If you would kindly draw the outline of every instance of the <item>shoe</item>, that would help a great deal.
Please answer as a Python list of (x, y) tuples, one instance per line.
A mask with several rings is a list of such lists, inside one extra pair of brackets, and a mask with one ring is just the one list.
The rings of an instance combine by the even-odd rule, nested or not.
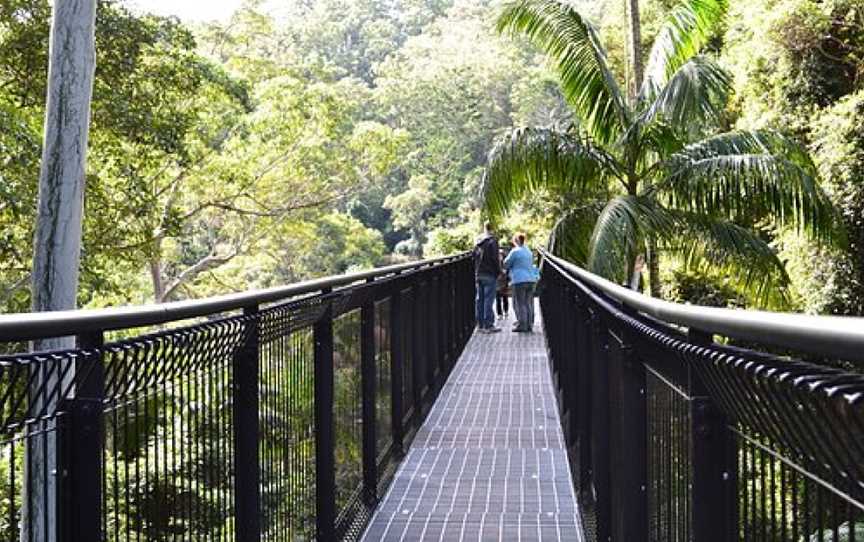
[(492, 327), (486, 329), (486, 333), (495, 333), (500, 332), (502, 331), (500, 327), (497, 327), (493, 325)]
[(531, 331), (530, 330), (518, 327), (514, 327), (511, 331), (515, 333), (528, 333)]
[(477, 333), (481, 333), (484, 334), (489, 333), (488, 329), (486, 328), (478, 327), (477, 329)]

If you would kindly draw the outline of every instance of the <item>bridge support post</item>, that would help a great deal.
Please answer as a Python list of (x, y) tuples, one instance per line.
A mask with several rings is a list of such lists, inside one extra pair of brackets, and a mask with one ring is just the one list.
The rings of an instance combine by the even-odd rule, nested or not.
[(591, 337), (590, 361), (592, 382), (591, 389), (591, 411), (594, 416), (591, 427), (591, 439), (590, 486), (585, 488), (595, 502), (597, 527), (597, 540), (606, 542), (611, 536), (610, 464), (610, 423), (614, 423), (610, 414), (609, 357), (610, 339), (608, 329), (601, 320), (599, 313), (592, 312), (590, 316), (589, 333)]
[(437, 270), (431, 270), (425, 308), (426, 323), (424, 327), (427, 338), (427, 380), (429, 384), (429, 395), (427, 399), (431, 405), (438, 392), (441, 361), (439, 343), (439, 333), (441, 316), (439, 311), (440, 303), (440, 289), (441, 277)]
[(395, 456), (401, 458), (404, 454), (404, 429), (403, 425), (404, 417), (404, 367), (403, 348), (404, 342), (403, 338), (402, 287), (401, 279), (396, 279), (391, 293), (390, 304), (390, 363), (391, 401), (391, 428)]
[[(719, 407), (715, 404), (692, 365), (688, 368), (690, 392), (690, 422), (692, 470), (693, 542), (730, 542), (736, 539), (736, 448), (734, 438), (728, 429), (729, 421)], [(692, 329), (687, 335), (690, 342), (700, 345), (707, 345), (713, 342), (712, 336)]]
[[(103, 401), (105, 397), (105, 375), (101, 351), (97, 350), (78, 357), (75, 361), (74, 369), (76, 387), (73, 398), (63, 403), (59, 409), (67, 412), (65, 418), (58, 421), (59, 436), (54, 440), (58, 446), (57, 455), (58, 461), (57, 483), (60, 489), (57, 504), (59, 541), (102, 540), (102, 455), (104, 435)], [(103, 344), (102, 332), (94, 332), (77, 336), (77, 348), (82, 349), (99, 349)]]
[[(314, 410), (316, 455), (316, 539), (324, 541), (335, 540), (335, 471), (333, 402), (334, 398), (333, 311), (331, 302), (325, 298), (326, 305), (323, 316), (314, 324)], [(328, 288), (321, 292), (326, 295), (332, 290)]]
[(422, 320), (422, 313), (425, 308), (423, 304), (423, 286), (422, 273), (415, 280), (412, 286), (412, 293), (411, 324), (412, 328), (411, 337), (412, 353), (411, 360), (412, 402), (413, 406), (412, 417), (412, 424), (415, 429), (419, 429), (423, 418), (423, 399), (424, 351), (425, 347)]
[(583, 301), (576, 305), (577, 320), (575, 336), (576, 342), (576, 403), (576, 413), (577, 417), (576, 426), (576, 441), (578, 446), (579, 462), (579, 488), (583, 490), (589, 487), (591, 482), (591, 456), (592, 444), (591, 440), (593, 417), (591, 395), (592, 386), (591, 343), (592, 337), (589, 311)]
[(572, 448), (577, 443), (579, 427), (578, 423), (580, 415), (578, 401), (579, 383), (581, 376), (579, 366), (581, 361), (579, 353), (580, 343), (580, 329), (582, 324), (579, 320), (579, 314), (574, 308), (578, 307), (578, 297), (574, 291), (566, 289), (566, 326), (564, 330), (565, 336), (571, 339), (566, 342), (567, 347), (562, 366), (562, 377), (566, 380), (563, 389), (565, 408), (567, 414), (566, 419), (562, 418), (562, 422), (566, 424), (565, 438), (568, 448)]
[(260, 512), (259, 423), (259, 332), (257, 314), (259, 308), (255, 305), (243, 309), (243, 315), (249, 317), (243, 325), (248, 326), (244, 342), (236, 352), (233, 359), (233, 415), (235, 455), (234, 464), (236, 491), (235, 511), (236, 515), (235, 534), (237, 540), (260, 541)]
[[(374, 294), (370, 294), (370, 298), (361, 308), (361, 377), (362, 399), (362, 463), (364, 499), (367, 505), (373, 505), (377, 500), (377, 474), (376, 425), (376, 368), (375, 305)], [(372, 283), (375, 279), (369, 279), (366, 283)]]
[(611, 497), (612, 523), (611, 540), (617, 542), (635, 542), (648, 540), (647, 501), (647, 433), (646, 382), (645, 368), (625, 338), (610, 332), (610, 367), (609, 372), (611, 419)]

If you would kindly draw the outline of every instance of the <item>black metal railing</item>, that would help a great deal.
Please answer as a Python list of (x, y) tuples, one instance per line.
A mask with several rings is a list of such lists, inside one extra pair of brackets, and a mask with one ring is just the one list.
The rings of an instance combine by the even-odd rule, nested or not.
[[(830, 542), (864, 541), (864, 377), (844, 362), (864, 361), (864, 319), (786, 315), (677, 305), (651, 299), (604, 280), (543, 252), (541, 300), (551, 367), (588, 538), (603, 541), (775, 541)], [(804, 362), (800, 359), (816, 354), (829, 363)]]
[(8, 345), (45, 337), (76, 336), (76, 345), (66, 350), (0, 356), (0, 541), (323, 540), (357, 539), (392, 478), (404, 452), (473, 330), (473, 262), (465, 255), (312, 281), (288, 287), (150, 307), (0, 316), (0, 341)]

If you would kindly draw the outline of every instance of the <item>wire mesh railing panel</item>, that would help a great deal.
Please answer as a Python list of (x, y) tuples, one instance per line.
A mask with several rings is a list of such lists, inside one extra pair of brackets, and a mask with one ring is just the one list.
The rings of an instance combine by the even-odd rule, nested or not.
[(362, 505), (362, 448), (361, 343), (360, 338), (361, 310), (355, 309), (335, 318), (333, 322), (334, 344), (334, 417), (337, 532), (349, 528), (350, 520)]
[(837, 486), (811, 475), (802, 467), (803, 461), (794, 461), (785, 455), (768, 438), (747, 436), (734, 429), (738, 454), (738, 509), (739, 539), (750, 541), (767, 541), (802, 540), (806, 542), (864, 541), (864, 507)]
[(305, 303), (295, 303), (266, 310), (260, 317), (262, 336), (259, 372), (260, 473), (261, 493), (262, 540), (270, 541), (300, 541), (313, 539), (315, 535), (315, 463), (314, 396), (315, 379), (314, 362), (314, 337), (311, 323), (318, 317), (319, 307)]
[[(416, 422), (435, 394), (420, 391), (439, 389), (449, 370), (453, 345), (461, 350), (471, 333), (470, 297), (418, 306), (435, 293), (422, 291), (433, 284), (436, 292), (471, 291), (470, 260), (464, 257), (285, 288), (282, 299), (273, 290), (151, 308), (77, 314), (69, 319), (45, 316), (52, 325), (36, 333), (7, 322), (5, 352), (36, 336), (47, 352), (0, 355), (0, 542), (90, 542), (351, 540), (359, 538), (380, 495), (388, 486)], [(76, 340), (50, 338), (58, 325)]]
[(233, 358), (254, 320), (235, 318), (111, 344), (104, 347), (105, 381), (105, 457), (103, 473), (104, 507), (104, 535), (106, 540), (225, 540), (233, 539), (234, 504), (232, 414)]
[[(401, 388), (403, 395), (403, 424), (409, 429), (415, 406), (414, 374), (416, 365), (415, 358), (415, 344), (416, 336), (414, 323), (415, 313), (418, 309), (416, 301), (415, 290), (413, 288), (401, 290), (401, 301), (403, 317), (401, 345), (403, 368), (403, 380)], [(405, 444), (409, 444), (410, 438)]]
[(683, 542), (691, 540), (690, 519), (691, 484), (690, 431), (691, 424), (688, 397), (658, 373), (648, 370), (646, 376), (648, 443), (647, 471), (648, 475), (647, 497), (649, 528), (649, 538), (654, 541)]
[(16, 541), (47, 540), (57, 536), (57, 527), (50, 519), (56, 515), (56, 501), (52, 498), (58, 479), (55, 474), (62, 464), (62, 458), (58, 457), (58, 434), (68, 423), (62, 404), (71, 396), (76, 381), (82, 378), (80, 371), (76, 372), (76, 360), (81, 358), (84, 353), (73, 351), (58, 351), (31, 355), (0, 357), (0, 378), (2, 425), (0, 437), (0, 541)]
[(737, 496), (736, 511), (739, 537), (746, 540), (864, 540), (864, 424), (864, 412), (860, 400), (864, 387), (864, 377), (826, 368), (725, 347), (716, 347), (712, 356), (693, 354), (693, 361), (706, 384), (730, 419), (729, 430), (737, 450)]
[[(392, 425), (392, 407), (391, 356), (391, 323), (390, 319), (391, 311), (391, 300), (389, 297), (375, 302), (375, 357), (376, 379), (376, 447), (379, 478), (387, 471), (392, 455), (393, 438)], [(386, 480), (378, 480), (385, 483), (379, 484), (378, 493), (382, 493), (386, 488)]]
[[(629, 306), (629, 297), (601, 287), (552, 258), (543, 273), (544, 286), (549, 289), (541, 298), (553, 371), (560, 376), (559, 383), (589, 397), (577, 403), (589, 417), (579, 417), (573, 432), (577, 471), (585, 483), (579, 485), (581, 505), (590, 504), (596, 522), (593, 535), (599, 540), (720, 541), (864, 542), (864, 375), (772, 354), (765, 349), (731, 347), (700, 328), (686, 329), (654, 318), (674, 311), (665, 304), (643, 314)], [(699, 323), (721, 321), (716, 312), (687, 309), (684, 313)], [(571, 375), (590, 374), (592, 386), (582, 389)], [(731, 313), (723, 321), (724, 330), (737, 329)], [(576, 294), (573, 302), (561, 293), (562, 289)], [(575, 334), (560, 322), (575, 322)], [(573, 358), (577, 371), (566, 365)], [(739, 327), (755, 326), (750, 319)]]

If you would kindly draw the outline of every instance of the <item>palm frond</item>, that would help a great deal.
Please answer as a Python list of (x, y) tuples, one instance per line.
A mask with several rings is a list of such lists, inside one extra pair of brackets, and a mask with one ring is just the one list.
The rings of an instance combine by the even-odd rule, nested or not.
[(801, 167), (815, 178), (817, 170), (808, 152), (799, 144), (780, 133), (772, 130), (754, 130), (752, 131), (731, 131), (703, 139), (688, 146), (686, 150), (687, 155), (693, 158), (706, 157), (721, 155), (748, 154), (768, 154), (782, 156)]
[(789, 277), (782, 262), (773, 248), (755, 232), (728, 220), (718, 219), (694, 213), (670, 211), (678, 226), (676, 235), (661, 240), (663, 250), (680, 256), (685, 268), (725, 276), (735, 289), (753, 299), (763, 308), (771, 307), (778, 308), (785, 306), (789, 300)]
[(648, 125), (661, 117), (674, 127), (686, 131), (688, 127), (696, 123), (716, 122), (726, 103), (732, 88), (732, 81), (730, 75), (711, 59), (703, 56), (695, 56), (678, 69), (641, 116), (639, 122)]
[(520, 128), (508, 133), (495, 144), (490, 152), (481, 187), (484, 205), (490, 216), (497, 217), (506, 213), (510, 207), (524, 195), (541, 188), (545, 188), (562, 195), (576, 192), (593, 193), (606, 188), (606, 179), (617, 174), (618, 167), (613, 157), (600, 148), (576, 137), (547, 128)]
[(602, 143), (611, 143), (629, 125), (630, 115), (624, 97), (607, 64), (606, 55), (594, 28), (574, 7), (562, 0), (516, 0), (506, 5), (497, 21), (498, 32), (513, 35), (524, 35), (545, 52), (553, 61), (559, 76), (564, 96), (574, 108), (581, 122), (596, 140)]
[(789, 141), (777, 138), (776, 134), (739, 132), (715, 137), (686, 147), (661, 164), (664, 175), (660, 181), (648, 189), (666, 202), (670, 207), (712, 216), (722, 216), (737, 220), (767, 220), (779, 226), (791, 226), (804, 230), (819, 240), (836, 242), (842, 240), (834, 208), (826, 195), (819, 186), (815, 169), (803, 150), (798, 150)]
[(652, 46), (639, 95), (642, 103), (653, 101), (670, 79), (686, 62), (699, 53), (711, 36), (717, 25), (724, 17), (728, 8), (728, 0), (684, 0), (673, 8)]
[(589, 245), (592, 234), (599, 215), (603, 208), (602, 201), (591, 201), (564, 212), (554, 225), (550, 234), (548, 247), (551, 252), (576, 264), (585, 267), (589, 258)]
[(648, 198), (631, 195), (623, 195), (612, 199), (604, 208), (597, 220), (590, 242), (589, 249), (588, 268), (593, 272), (612, 280), (620, 281), (628, 279), (630, 261), (639, 249), (641, 243), (648, 236), (669, 236), (674, 229), (675, 222), (665, 209)]

